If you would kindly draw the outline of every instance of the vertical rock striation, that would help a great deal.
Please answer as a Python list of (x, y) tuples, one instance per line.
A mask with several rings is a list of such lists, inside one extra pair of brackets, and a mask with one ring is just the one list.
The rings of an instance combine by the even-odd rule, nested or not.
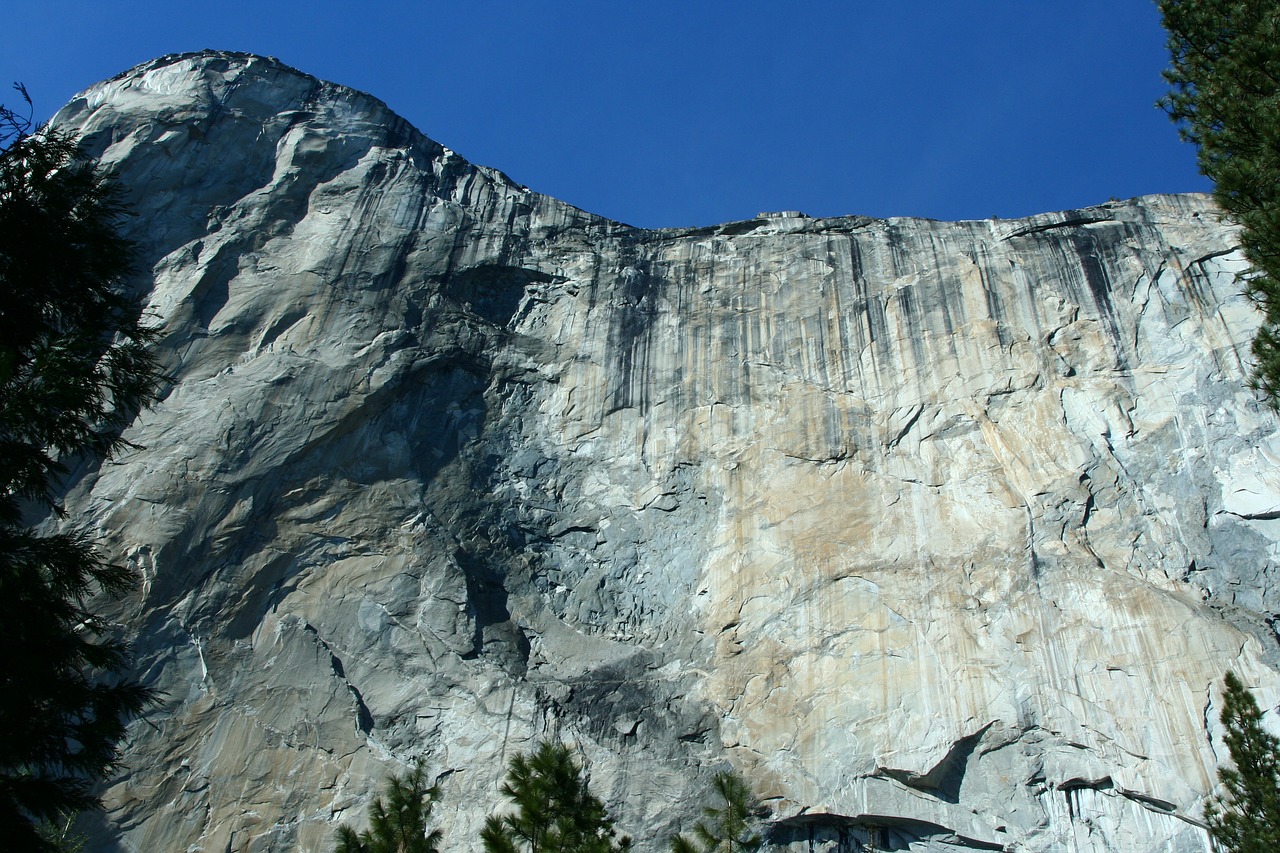
[(731, 762), (771, 804), (770, 843), (793, 850), (856, 850), (864, 840), (916, 850), (1128, 851), (1205, 849), (1199, 815), (1217, 763), (1215, 684), (1232, 667), (1270, 704), (1280, 698), (1275, 632), (1280, 499), (1275, 422), (1246, 391), (1243, 359), (1258, 316), (1240, 293), (1234, 234), (1201, 196), (1152, 197), (1014, 221), (811, 219), (788, 212), (710, 228), (650, 231), (626, 227), (538, 194), (425, 138), (376, 100), (258, 57), (213, 52), (161, 58), (87, 90), (57, 115), (130, 191), (143, 259), (139, 290), (163, 325), (162, 353), (174, 383), (127, 433), (142, 449), (75, 476), (67, 500), (71, 514), (140, 572), (141, 590), (120, 609), (147, 680), (167, 693), (163, 708), (133, 727), (123, 774), (105, 791), (111, 823), (95, 840), (96, 850), (327, 850), (337, 820), (358, 820), (386, 770), (420, 755), (442, 782), (447, 847), (471, 847), (511, 754), (549, 735), (581, 746), (598, 790), (646, 850), (694, 814), (708, 775)]

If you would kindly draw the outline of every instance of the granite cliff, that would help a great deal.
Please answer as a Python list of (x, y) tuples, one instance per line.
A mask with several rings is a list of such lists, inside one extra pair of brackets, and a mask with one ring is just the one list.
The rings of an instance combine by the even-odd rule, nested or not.
[(864, 841), (913, 851), (1193, 851), (1207, 848), (1199, 818), (1219, 760), (1216, 684), (1233, 667), (1270, 707), (1280, 699), (1276, 632), (1280, 483), (1275, 422), (1245, 387), (1247, 345), (1259, 318), (1240, 292), (1234, 235), (1202, 196), (1149, 197), (1014, 221), (815, 219), (788, 213), (698, 229), (636, 230), (536, 193), (427, 139), (377, 100), (259, 57), (211, 52), (161, 58), (83, 92), (56, 116), (125, 185), (138, 216), (127, 227), (143, 253), (138, 293), (163, 324), (162, 357), (174, 381), (127, 433), (142, 449), (74, 475), (66, 502), (73, 518), (139, 571), (140, 590), (117, 609), (146, 680), (167, 693), (163, 707), (132, 727), (125, 767), (105, 793), (110, 821), (93, 840), (97, 851), (326, 851), (339, 820), (359, 820), (386, 772), (420, 756), (442, 787), (447, 849), (470, 849), (512, 752), (552, 735), (583, 749), (595, 788), (644, 850), (664, 849), (668, 832), (694, 815), (710, 774), (732, 764), (771, 806), (770, 843), (780, 850), (857, 850)]

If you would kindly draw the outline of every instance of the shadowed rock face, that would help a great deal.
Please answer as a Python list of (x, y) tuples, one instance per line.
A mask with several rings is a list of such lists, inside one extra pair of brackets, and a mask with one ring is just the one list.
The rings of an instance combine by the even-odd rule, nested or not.
[(1198, 820), (1219, 756), (1215, 683), (1233, 667), (1268, 705), (1280, 698), (1272, 614), (1280, 611), (1273, 554), (1280, 532), (1275, 423), (1244, 388), (1244, 352), (1259, 318), (1239, 293), (1236, 239), (1203, 197), (1152, 197), (1017, 221), (945, 222), (773, 216), (706, 229), (645, 231), (590, 215), (458, 158), (370, 98), (254, 56), (209, 53), (161, 58), (84, 92), (58, 115), (129, 189), (146, 274), (137, 283), (164, 326), (163, 358), (175, 381), (127, 435), (144, 449), (75, 476), (67, 508), (143, 577), (139, 593), (120, 608), (147, 681), (168, 693), (163, 708), (132, 728), (123, 774), (105, 793), (112, 823), (94, 842), (96, 850), (325, 850), (338, 820), (357, 820), (387, 771), (420, 755), (441, 781), (447, 847), (472, 847), (511, 754), (551, 735), (582, 747), (597, 790), (647, 851), (697, 814), (709, 774), (731, 762), (772, 805), (771, 842), (795, 850), (854, 850), (867, 838), (916, 850), (1134, 851), (1203, 849)]

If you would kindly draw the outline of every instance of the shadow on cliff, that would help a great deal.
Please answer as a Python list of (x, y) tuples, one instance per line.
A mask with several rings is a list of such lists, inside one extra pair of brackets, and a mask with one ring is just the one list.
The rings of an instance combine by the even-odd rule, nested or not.
[(551, 283), (556, 280), (554, 276), (534, 270), (498, 264), (489, 264), (462, 270), (446, 277), (442, 286), (442, 293), (463, 305), (481, 320), (498, 328), (506, 328), (516, 314), (530, 285)]
[(119, 829), (109, 820), (102, 810), (86, 810), (78, 816), (73, 827), (73, 832), (91, 839), (91, 844), (85, 847), (95, 853), (127, 853), (127, 849), (123, 846)]
[(929, 846), (930, 841), (941, 840), (948, 850), (1007, 850), (1004, 845), (966, 837), (946, 827), (926, 821), (890, 815), (866, 815), (850, 816), (827, 813), (811, 813), (773, 823), (769, 826), (765, 841), (771, 847), (787, 847), (798, 846), (802, 849), (847, 852), (908, 850), (922, 843)]

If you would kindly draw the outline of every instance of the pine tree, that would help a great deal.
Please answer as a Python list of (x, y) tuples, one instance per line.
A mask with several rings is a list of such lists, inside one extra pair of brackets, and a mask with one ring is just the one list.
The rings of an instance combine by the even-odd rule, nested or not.
[(1234, 673), (1228, 672), (1225, 677), (1221, 722), (1226, 728), (1224, 739), (1234, 767), (1220, 769), (1219, 776), (1226, 795), (1211, 799), (1206, 809), (1206, 820), (1216, 848), (1227, 853), (1275, 853), (1280, 850), (1280, 741), (1262, 727), (1262, 714), (1253, 697)]
[(704, 816), (708, 819), (695, 825), (693, 841), (680, 834), (672, 838), (670, 846), (672, 853), (754, 853), (762, 844), (762, 837), (753, 831), (759, 806), (747, 783), (735, 772), (723, 772), (716, 775), (713, 786), (721, 805), (704, 807)]
[(1172, 89), (1160, 103), (1178, 126), (1182, 138), (1197, 145), (1200, 170), (1215, 183), (1214, 199), (1225, 213), (1242, 227), (1242, 248), (1253, 269), (1246, 290), (1264, 312), (1263, 324), (1252, 345), (1256, 364), (1252, 381), (1274, 408), (1280, 407), (1280, 3), (1275, 0), (1159, 0), (1171, 56), (1171, 68), (1164, 74)]
[(542, 741), (531, 754), (518, 754), (511, 760), (507, 779), (500, 790), (515, 806), (514, 812), (488, 818), (481, 836), (485, 853), (619, 853), (630, 849), (631, 841), (625, 836), (615, 841), (614, 822), (601, 801), (591, 793), (581, 765), (574, 758), (569, 747)]
[(403, 777), (393, 774), (388, 781), (385, 793), (385, 803), (382, 795), (377, 797), (370, 808), (370, 828), (359, 834), (345, 824), (338, 829), (335, 853), (437, 853), (442, 836), (440, 830), (427, 830), (432, 808), (439, 798), (439, 787), (426, 785), (425, 773), (421, 765), (417, 765)]
[(51, 848), (59, 853), (81, 853), (88, 842), (88, 836), (78, 831), (75, 824), (79, 814), (67, 813), (58, 821), (48, 821), (43, 823), (39, 829), (43, 838)]
[(89, 539), (71, 532), (43, 533), (32, 526), (44, 513), (62, 514), (57, 501), (58, 483), (73, 461), (102, 460), (126, 445), (120, 434), (139, 408), (152, 401), (161, 374), (147, 346), (156, 334), (141, 322), (139, 307), (126, 289), (132, 249), (115, 228), (123, 211), (117, 192), (82, 154), (72, 138), (51, 131), (29, 134), (30, 125), (7, 108), (0, 112), (0, 243), (0, 631), (6, 646), (0, 665), (0, 819), (14, 850), (56, 850), (48, 828), (100, 802), (91, 789), (116, 765), (126, 722), (156, 700), (152, 692), (128, 677), (129, 649), (87, 605), (94, 594), (123, 595), (133, 584), (132, 574), (100, 556)]

